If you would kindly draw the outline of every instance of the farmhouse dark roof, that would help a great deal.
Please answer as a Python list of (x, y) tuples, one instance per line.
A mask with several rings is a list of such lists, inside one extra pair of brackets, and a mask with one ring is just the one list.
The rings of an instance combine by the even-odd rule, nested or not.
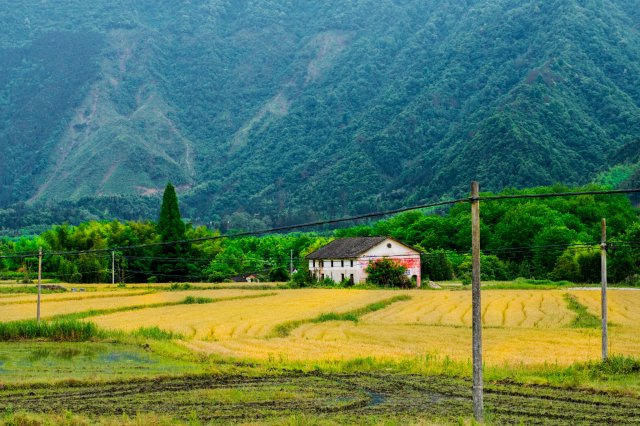
[(343, 238), (337, 239), (311, 253), (307, 257), (307, 259), (327, 259), (331, 258), (335, 259), (354, 258), (379, 244), (387, 239), (389, 237), (353, 237), (351, 238)]

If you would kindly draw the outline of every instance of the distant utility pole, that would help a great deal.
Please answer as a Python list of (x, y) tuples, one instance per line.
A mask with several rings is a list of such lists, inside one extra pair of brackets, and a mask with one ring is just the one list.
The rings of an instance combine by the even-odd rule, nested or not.
[(115, 284), (115, 251), (112, 250), (111, 255), (112, 253), (112, 285)]
[(293, 273), (293, 251), (291, 248), (290, 253), (290, 278), (292, 277)]
[(606, 361), (608, 357), (608, 327), (607, 320), (608, 316), (607, 299), (607, 253), (606, 230), (606, 220), (604, 217), (601, 222), (601, 305), (602, 327), (602, 360)]
[(480, 265), (480, 225), (479, 184), (475, 180), (471, 185), (472, 242), (472, 340), (473, 374), (473, 409), (475, 421), (482, 423), (484, 418), (483, 399), (483, 378), (482, 355), (481, 290), (480, 286), (481, 282)]
[(39, 248), (38, 261), (38, 283), (37, 306), (37, 323), (39, 326), (40, 322), (40, 314), (41, 296), (41, 292), (42, 270), (42, 258), (43, 254), (42, 247)]

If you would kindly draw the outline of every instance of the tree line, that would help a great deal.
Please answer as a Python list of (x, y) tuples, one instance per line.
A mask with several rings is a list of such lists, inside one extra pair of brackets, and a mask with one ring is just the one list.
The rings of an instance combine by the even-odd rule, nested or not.
[[(37, 236), (0, 239), (0, 276), (26, 281), (36, 273), (38, 248), (42, 246), (45, 252), (72, 253), (44, 256), (43, 267), (46, 277), (68, 282), (111, 282), (111, 247), (120, 247), (115, 252), (117, 280), (127, 282), (229, 281), (251, 273), (263, 281), (294, 281), (300, 285), (309, 285), (306, 255), (335, 238), (361, 236), (389, 236), (422, 250), (422, 279), (470, 281), (471, 222), (468, 203), (462, 203), (441, 211), (412, 211), (374, 222), (331, 231), (298, 232), (290, 234), (226, 238), (217, 230), (185, 223), (181, 218), (174, 187), (169, 184), (165, 191), (158, 221), (99, 222), (89, 221), (76, 226), (56, 225)], [(506, 280), (518, 277), (586, 282), (598, 282), (600, 277), (599, 248), (601, 218), (607, 218), (609, 240), (609, 278), (614, 283), (640, 284), (640, 222), (638, 209), (623, 195), (586, 195), (572, 197), (537, 199), (516, 199), (481, 202), (482, 279), (487, 280)], [(503, 191), (507, 195), (534, 194), (573, 191), (577, 189), (557, 186)], [(599, 189), (591, 185), (576, 190)], [(291, 270), (298, 272), (292, 277)]]

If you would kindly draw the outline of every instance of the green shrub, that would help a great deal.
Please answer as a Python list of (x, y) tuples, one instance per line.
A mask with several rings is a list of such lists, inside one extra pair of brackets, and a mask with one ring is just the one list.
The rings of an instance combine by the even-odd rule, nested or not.
[(365, 271), (368, 273), (366, 282), (369, 283), (386, 287), (400, 287), (405, 288), (410, 287), (411, 283), (405, 274), (407, 268), (396, 261), (388, 258), (376, 259), (368, 265)]
[(354, 281), (348, 278), (346, 278), (342, 280), (339, 285), (342, 287), (347, 288), (352, 287), (355, 285)]
[(447, 256), (447, 252), (443, 250), (434, 250), (423, 255), (422, 270), (423, 277), (427, 277), (435, 281), (449, 280), (453, 279), (453, 265)]
[(270, 269), (268, 279), (272, 282), (285, 282), (289, 280), (289, 274), (287, 270), (285, 268), (281, 267)]
[(640, 274), (636, 274), (628, 276), (624, 279), (622, 283), (627, 286), (631, 286), (636, 287), (640, 286)]
[(191, 284), (187, 283), (172, 283), (169, 288), (170, 291), (177, 291), (188, 290), (192, 288)]

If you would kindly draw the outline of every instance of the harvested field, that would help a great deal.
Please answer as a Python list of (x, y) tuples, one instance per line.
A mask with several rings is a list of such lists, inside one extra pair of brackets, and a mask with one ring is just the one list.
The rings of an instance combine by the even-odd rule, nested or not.
[[(43, 303), (62, 301), (75, 300), (105, 298), (124, 297), (147, 294), (151, 292), (148, 290), (138, 290), (116, 291), (110, 291), (73, 292), (44, 294), (40, 297)], [(8, 295), (4, 298), (0, 299), (0, 305), (6, 305), (22, 303), (27, 304), (35, 304), (37, 300), (37, 294), (30, 294), (28, 295), (18, 294), (16, 295)]]
[[(621, 290), (613, 289), (608, 291), (607, 300), (608, 298), (608, 319), (611, 323), (624, 326), (636, 327), (640, 327), (640, 291), (634, 290)], [(576, 297), (580, 303), (584, 304), (592, 314), (599, 317), (601, 309), (601, 294), (599, 289), (597, 290), (574, 290), (569, 292)]]
[[(454, 291), (309, 289), (295, 290), (236, 290), (232, 289), (169, 291), (132, 290), (128, 288), (103, 292), (50, 294), (43, 298), (42, 314), (44, 318), (94, 310), (87, 319), (106, 329), (130, 331), (143, 327), (156, 327), (183, 335), (185, 347), (205, 353), (260, 360), (344, 360), (366, 357), (395, 360), (430, 355), (466, 362), (470, 356), (471, 337), (470, 328), (471, 295), (469, 291)], [(596, 316), (599, 310), (599, 292), (572, 290), (486, 290), (483, 294), (484, 351), (487, 364), (511, 364), (538, 365), (546, 363), (569, 365), (575, 362), (598, 359), (600, 352), (600, 335), (597, 327), (575, 328), (576, 311), (569, 306), (565, 295), (569, 293)], [(640, 309), (640, 292), (612, 290), (610, 294), (610, 348), (612, 353), (640, 357), (640, 324), (635, 320)], [(34, 295), (1, 300), (0, 319), (4, 321), (31, 318), (35, 312)], [(187, 296), (215, 299), (215, 304), (180, 304)], [(374, 304), (393, 299), (393, 303), (374, 309), (367, 309)], [(397, 299), (405, 294), (409, 300)]]
[[(345, 360), (369, 356), (381, 359), (400, 359), (426, 355), (432, 355), (465, 362), (470, 358), (471, 334), (469, 328), (453, 327), (434, 327), (415, 325), (390, 325), (385, 327), (367, 324), (355, 324), (351, 322), (328, 322), (303, 325), (286, 338), (262, 339), (236, 339), (217, 341), (189, 341), (185, 343), (191, 349), (234, 357), (264, 360), (304, 361), (323, 360)], [(558, 329), (488, 328), (483, 331), (485, 362), (489, 365), (517, 364), (530, 365), (551, 364), (568, 365), (578, 361), (595, 360), (600, 356), (600, 335), (597, 329)], [(640, 342), (637, 336), (638, 330), (616, 330), (612, 334), (612, 353), (640, 356)]]
[[(258, 299), (221, 302), (214, 307), (206, 305), (182, 306), (171, 306), (150, 311), (144, 310), (133, 312), (124, 312), (91, 318), (98, 326), (108, 329), (130, 330), (139, 326), (147, 327), (156, 326), (197, 339), (216, 340), (242, 339), (249, 337), (267, 337), (278, 324), (290, 320), (304, 319), (328, 312), (344, 312), (400, 294), (396, 291), (332, 290), (303, 289), (305, 290), (282, 290), (272, 297)], [(159, 323), (159, 319), (171, 318), (170, 322)], [(227, 292), (242, 292), (242, 290), (223, 290)]]
[[(490, 327), (533, 327), (546, 328), (564, 326), (569, 324), (575, 315), (567, 307), (563, 299), (563, 291), (529, 291), (493, 290), (483, 292), (483, 325)], [(362, 321), (369, 324), (407, 324), (463, 326), (471, 327), (471, 291), (430, 291), (411, 293), (411, 300), (397, 303), (381, 311), (364, 316)]]
[[(237, 290), (188, 290), (190, 291), (167, 292), (158, 292), (150, 293), (146, 291), (134, 292), (102, 292), (71, 294), (57, 294), (42, 296), (41, 314), (44, 318), (92, 310), (111, 309), (168, 303), (176, 303), (182, 301), (187, 297), (228, 298), (264, 294), (266, 292)], [(27, 300), (14, 301), (3, 306), (0, 318), (4, 321), (20, 320), (33, 318), (36, 310), (36, 300), (33, 296)], [(157, 308), (143, 309), (150, 315), (155, 315)]]

